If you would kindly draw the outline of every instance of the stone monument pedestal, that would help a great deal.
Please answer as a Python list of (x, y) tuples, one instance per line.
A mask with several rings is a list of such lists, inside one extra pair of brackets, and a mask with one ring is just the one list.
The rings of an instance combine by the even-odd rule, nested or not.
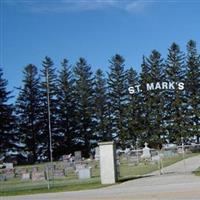
[(101, 183), (104, 184), (112, 184), (116, 183), (117, 179), (117, 174), (116, 157), (116, 150), (114, 142), (102, 142), (100, 143), (99, 144), (100, 163), (100, 169)]
[(146, 159), (150, 159), (151, 157), (150, 148), (148, 147), (148, 143), (145, 142), (145, 147), (143, 149), (143, 155), (142, 153), (141, 158)]

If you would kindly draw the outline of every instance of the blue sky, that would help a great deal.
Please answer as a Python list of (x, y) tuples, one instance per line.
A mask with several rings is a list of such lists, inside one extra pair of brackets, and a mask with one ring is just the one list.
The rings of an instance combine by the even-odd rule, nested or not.
[(147, 57), (153, 49), (157, 49), (165, 58), (167, 53), (168, 48), (172, 42), (177, 42), (185, 52), (186, 44), (189, 39), (195, 40), (199, 48), (200, 26), (200, 1), (165, 1), (119, 0), (43, 0), (0, 0), (1, 4), (0, 59), (0, 64), (4, 72), (4, 76), (9, 82), (8, 90), (21, 86), (23, 68), (30, 63), (34, 64), (41, 69), (41, 63), (45, 56), (50, 56), (53, 60), (57, 69), (59, 69), (60, 61), (64, 58), (68, 58), (72, 66), (80, 56), (86, 58), (94, 71), (98, 68), (102, 68), (104, 72), (108, 71), (109, 62), (108, 61), (114, 54), (119, 53), (126, 59), (126, 69), (132, 66), (139, 72), (143, 53)]

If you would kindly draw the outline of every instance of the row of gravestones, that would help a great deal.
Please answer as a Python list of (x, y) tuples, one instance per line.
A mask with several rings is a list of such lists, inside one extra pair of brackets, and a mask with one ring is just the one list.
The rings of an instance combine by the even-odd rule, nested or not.
[(34, 181), (41, 180), (56, 178), (65, 178), (70, 170), (76, 171), (75, 172), (79, 179), (86, 179), (91, 178), (91, 167), (88, 166), (88, 165), (80, 163), (72, 163), (67, 161), (63, 161), (61, 165), (57, 167), (56, 165), (47, 165), (44, 170), (40, 170), (36, 167), (35, 167), (30, 170), (29, 170), (25, 168), (6, 168), (1, 170), (0, 173), (0, 181), (3, 181), (14, 178), (20, 178), (23, 180), (30, 180)]
[[(74, 156), (70, 155), (72, 154), (67, 155), (63, 155), (62, 157), (63, 161), (65, 160), (77, 162), (78, 161), (82, 161), (83, 159), (81, 155), (81, 151), (75, 151), (74, 154)], [(91, 153), (92, 155), (92, 159), (96, 159), (94, 160), (99, 161), (100, 157), (99, 151), (99, 147), (96, 147), (96, 149), (95, 147)]]

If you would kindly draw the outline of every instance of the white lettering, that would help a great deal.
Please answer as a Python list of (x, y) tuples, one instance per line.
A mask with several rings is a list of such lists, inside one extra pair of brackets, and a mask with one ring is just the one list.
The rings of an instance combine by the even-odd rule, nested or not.
[(146, 85), (147, 91), (152, 90), (154, 90), (154, 83), (147, 83)]
[(135, 92), (134, 87), (130, 87), (128, 88), (129, 94), (134, 94)]
[[(147, 91), (156, 90), (166, 89), (167, 91), (167, 89), (172, 90), (178, 89), (179, 90), (184, 90), (184, 83), (182, 82), (157, 82), (155, 83), (147, 83), (146, 85), (146, 89)], [(134, 85), (136, 86), (132, 86), (128, 88), (129, 94), (133, 94), (137, 92), (137, 93), (142, 92), (141, 85)]]
[(162, 82), (162, 89), (168, 89), (168, 83), (166, 82)]
[(169, 82), (169, 89), (175, 89), (174, 84), (174, 82)]
[(137, 90), (137, 92), (140, 92), (140, 85), (136, 85), (135, 87)]
[(161, 86), (159, 82), (157, 82), (155, 87), (155, 91), (157, 89), (161, 89)]
[(184, 88), (184, 84), (185, 83), (182, 82), (178, 83), (178, 88), (179, 90), (183, 90)]

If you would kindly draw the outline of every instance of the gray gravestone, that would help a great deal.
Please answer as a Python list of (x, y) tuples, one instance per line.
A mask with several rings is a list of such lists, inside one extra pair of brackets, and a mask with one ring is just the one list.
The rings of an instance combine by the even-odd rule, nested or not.
[(90, 179), (91, 177), (91, 168), (81, 168), (83, 169), (79, 169), (78, 174), (79, 179)]
[(99, 161), (100, 158), (99, 147), (96, 147), (95, 150), (95, 160), (98, 161)]
[(82, 160), (81, 151), (75, 151), (74, 153), (75, 161), (81, 161)]
[(75, 170), (75, 163), (70, 161), (64, 161), (63, 164), (64, 170), (68, 171), (70, 170), (72, 170), (70, 171)]
[(64, 163), (63, 164), (64, 168), (67, 168), (72, 167), (72, 163), (70, 161), (66, 160), (62, 162)]
[(72, 154), (66, 154), (68, 155), (63, 155), (62, 158), (63, 161), (67, 160), (71, 160), (70, 159), (72, 156)]
[(57, 178), (64, 178), (65, 176), (64, 171), (62, 170), (54, 170), (54, 177)]
[(76, 164), (75, 166), (75, 170), (79, 171), (77, 170), (82, 169), (86, 168), (86, 164)]
[(25, 174), (29, 171), (25, 168), (17, 168), (16, 171), (16, 175), (22, 177), (22, 174)]
[(44, 169), (45, 173), (45, 179), (48, 180), (52, 180), (54, 176), (55, 165), (51, 164), (47, 164), (45, 167), (45, 171)]
[(32, 181), (46, 180), (45, 179), (45, 177), (44, 172), (32, 172)]
[(4, 174), (0, 174), (0, 181), (6, 181), (6, 175)]
[(6, 179), (14, 178), (15, 176), (15, 169), (13, 168), (14, 169), (10, 168), (7, 168), (9, 169), (4, 169), (3, 172), (6, 176)]
[(29, 180), (30, 178), (30, 173), (23, 173), (21, 179), (24, 180)]
[(32, 172), (38, 172), (38, 167), (33, 167), (32, 170)]
[(63, 173), (64, 171), (64, 176), (67, 176), (68, 174), (68, 169), (66, 168), (64, 168)]

